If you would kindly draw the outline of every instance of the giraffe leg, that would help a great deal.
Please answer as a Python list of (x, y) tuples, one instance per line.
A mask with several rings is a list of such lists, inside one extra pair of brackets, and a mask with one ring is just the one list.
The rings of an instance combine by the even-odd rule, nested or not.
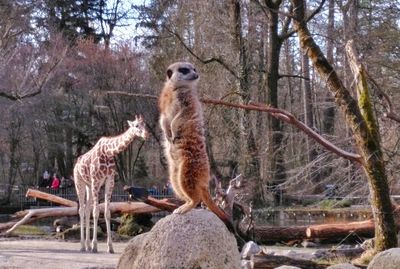
[(108, 253), (114, 253), (113, 247), (112, 244), (111, 231), (111, 227), (110, 223), (111, 215), (109, 206), (114, 185), (114, 178), (112, 177), (106, 181), (105, 188), (105, 203), (104, 214), (106, 222), (107, 234), (107, 249)]
[(92, 194), (91, 190), (89, 186), (86, 186), (86, 197), (87, 199), (85, 205), (85, 220), (86, 236), (85, 245), (86, 251), (91, 251), (90, 238), (90, 219), (93, 201), (92, 198)]
[(92, 251), (93, 253), (97, 253), (97, 235), (98, 225), (99, 211), (98, 194), (100, 190), (100, 186), (94, 186), (92, 183), (92, 189), (91, 187), (92, 192), (93, 210), (93, 232), (92, 247)]
[(81, 247), (80, 251), (83, 252), (85, 251), (84, 232), (84, 228), (85, 208), (86, 204), (85, 197), (85, 185), (79, 180), (79, 176), (76, 172), (74, 176), (74, 177), (76, 181), (75, 184), (76, 192), (78, 197), (79, 205), (79, 209), (78, 211), (80, 219), (80, 239)]

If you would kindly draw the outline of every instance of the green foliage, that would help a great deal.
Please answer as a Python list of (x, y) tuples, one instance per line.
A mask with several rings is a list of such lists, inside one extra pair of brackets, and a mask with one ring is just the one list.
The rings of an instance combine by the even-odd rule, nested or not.
[(141, 214), (137, 215), (131, 214), (124, 214), (121, 220), (121, 224), (118, 228), (117, 232), (119, 235), (132, 236), (133, 236), (149, 231), (153, 225), (153, 223), (151, 220), (152, 215), (150, 214)]
[(31, 225), (22, 225), (18, 227), (13, 231), (13, 234), (22, 235), (46, 235), (47, 233), (43, 231), (40, 227)]

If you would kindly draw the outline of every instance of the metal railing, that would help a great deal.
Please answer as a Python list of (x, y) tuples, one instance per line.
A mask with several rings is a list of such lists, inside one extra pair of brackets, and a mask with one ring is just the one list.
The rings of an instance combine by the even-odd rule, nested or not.
[[(26, 193), (29, 188), (34, 189), (61, 197), (70, 200), (75, 201), (79, 200), (77, 198), (76, 191), (74, 186), (69, 186), (55, 190), (50, 188), (43, 187), (21, 186), (16, 186), (11, 187), (11, 197), (10, 204), (13, 206), (21, 208), (21, 209), (42, 207), (57, 206), (57, 204), (47, 201), (30, 197), (26, 197)], [(114, 202), (123, 202), (129, 200), (129, 194), (125, 191), (124, 191), (122, 186), (116, 185), (114, 188), (111, 201)], [(160, 199), (167, 198), (171, 198), (175, 195), (170, 191), (165, 191), (157, 189), (152, 188), (148, 189), (150, 195), (155, 198)], [(5, 192), (9, 190), (8, 186), (4, 185), (0, 185), (0, 195)], [(102, 187), (99, 197), (99, 203), (104, 202), (104, 190)]]

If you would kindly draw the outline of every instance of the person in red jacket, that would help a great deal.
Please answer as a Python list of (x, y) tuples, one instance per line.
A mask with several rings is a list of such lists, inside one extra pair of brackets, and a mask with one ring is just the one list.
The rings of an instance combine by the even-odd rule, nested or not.
[(51, 186), (52, 189), (57, 190), (58, 190), (60, 185), (60, 181), (56, 174), (54, 174)]

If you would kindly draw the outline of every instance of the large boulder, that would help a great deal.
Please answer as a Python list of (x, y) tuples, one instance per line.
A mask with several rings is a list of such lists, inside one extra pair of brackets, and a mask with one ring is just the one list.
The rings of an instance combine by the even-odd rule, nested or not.
[(240, 269), (240, 256), (234, 235), (230, 233), (222, 221), (210, 211), (202, 209), (194, 209), (185, 214), (172, 214), (162, 219), (155, 224), (151, 231), (137, 236), (131, 240), (119, 259), (118, 269), (165, 269), (169, 268), (182, 269), (194, 268), (199, 269), (211, 268), (216, 269)]
[(400, 268), (400, 248), (393, 248), (379, 253), (375, 256), (368, 266), (368, 269), (396, 269)]

